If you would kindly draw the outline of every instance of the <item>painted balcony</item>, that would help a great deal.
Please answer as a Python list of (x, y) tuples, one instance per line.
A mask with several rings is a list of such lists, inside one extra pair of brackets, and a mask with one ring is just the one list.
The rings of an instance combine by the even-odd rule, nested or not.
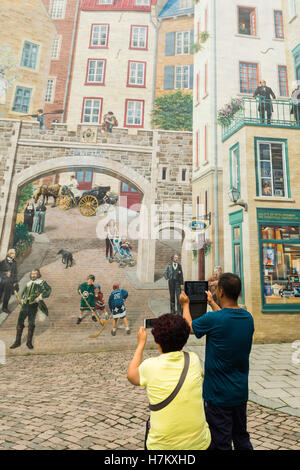
[[(242, 106), (240, 110), (233, 114), (227, 124), (222, 124), (222, 140), (223, 142), (243, 127), (250, 126), (284, 128), (300, 129), (300, 102), (298, 105), (295, 100), (289, 99), (268, 100), (260, 98), (241, 98)], [(268, 119), (268, 109), (273, 109), (270, 119)], [(264, 117), (261, 111), (263, 109), (265, 110)]]

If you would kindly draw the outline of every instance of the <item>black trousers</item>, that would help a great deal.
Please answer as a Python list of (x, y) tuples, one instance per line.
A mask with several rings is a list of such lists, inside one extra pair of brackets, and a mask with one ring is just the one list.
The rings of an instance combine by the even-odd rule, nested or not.
[(247, 431), (247, 403), (233, 407), (223, 407), (215, 406), (205, 401), (205, 409), (206, 419), (210, 429), (212, 441), (210, 450), (232, 450), (232, 443), (235, 450), (253, 450), (249, 434)]
[(3, 308), (8, 308), (8, 304), (11, 296), (13, 293), (13, 284), (10, 282), (1, 281), (0, 284), (0, 301), (3, 295)]
[(181, 306), (179, 302), (180, 292), (181, 294), (180, 284), (175, 280), (169, 280), (169, 284), (170, 302), (170, 313), (176, 313), (181, 314)]
[(261, 104), (260, 107), (260, 118), (261, 122), (265, 123), (265, 113), (267, 113), (267, 123), (269, 124), (271, 123), (272, 109), (270, 105), (268, 104)]
[(108, 254), (111, 259), (113, 255), (113, 240), (108, 238), (107, 236), (106, 241), (106, 257), (108, 257)]

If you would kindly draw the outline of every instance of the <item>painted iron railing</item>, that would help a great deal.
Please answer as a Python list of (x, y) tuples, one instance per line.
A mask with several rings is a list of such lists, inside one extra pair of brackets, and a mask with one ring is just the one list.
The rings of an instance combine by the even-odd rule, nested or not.
[(261, 97), (253, 98), (241, 98), (242, 106), (239, 111), (232, 115), (226, 124), (222, 124), (222, 140), (224, 141), (245, 125), (258, 126), (288, 128), (296, 128), (300, 129), (300, 103), (298, 103), (294, 100), (290, 99), (267, 100)]

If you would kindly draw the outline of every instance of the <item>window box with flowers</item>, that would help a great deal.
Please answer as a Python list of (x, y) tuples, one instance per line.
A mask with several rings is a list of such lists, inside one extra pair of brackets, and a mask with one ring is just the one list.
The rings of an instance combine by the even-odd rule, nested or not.
[(236, 114), (242, 112), (244, 109), (243, 101), (240, 99), (236, 98), (232, 98), (230, 103), (227, 104), (222, 108), (218, 111), (218, 115), (217, 119), (219, 124), (223, 126), (229, 126), (236, 116)]

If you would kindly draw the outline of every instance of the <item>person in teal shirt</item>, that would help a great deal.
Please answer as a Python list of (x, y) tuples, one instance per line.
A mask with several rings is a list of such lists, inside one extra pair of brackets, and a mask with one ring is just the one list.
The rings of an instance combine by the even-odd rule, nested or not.
[(253, 319), (250, 313), (238, 306), (238, 299), (241, 289), (241, 280), (236, 274), (226, 273), (220, 276), (216, 292), (218, 302), (221, 307), (216, 304), (210, 292), (207, 292), (208, 303), (214, 310), (192, 321), (189, 309), (189, 298), (182, 292), (180, 299), (183, 306), (183, 316), (189, 324), (191, 331), (198, 339), (206, 335), (205, 369), (203, 387), (203, 394), (206, 416), (212, 435), (212, 448), (218, 450), (232, 450), (232, 442), (235, 450), (253, 450), (247, 430), (247, 410), (248, 392), (249, 358), (251, 350), (254, 327)]

